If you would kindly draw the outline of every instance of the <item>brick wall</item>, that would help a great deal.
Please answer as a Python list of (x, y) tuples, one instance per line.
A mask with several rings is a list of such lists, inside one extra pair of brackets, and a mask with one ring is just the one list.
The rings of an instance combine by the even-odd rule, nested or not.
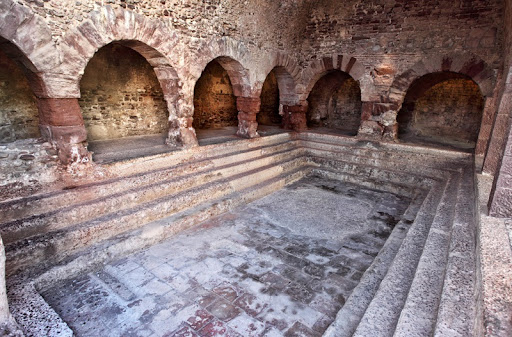
[(160, 85), (152, 68), (146, 60), (139, 54), (131, 49), (118, 44), (110, 44), (100, 49), (90, 61), (81, 80), (81, 97), (79, 101), (88, 133), (88, 140), (96, 140), (120, 138), (127, 136), (164, 133), (168, 128), (167, 115), (167, 108)]

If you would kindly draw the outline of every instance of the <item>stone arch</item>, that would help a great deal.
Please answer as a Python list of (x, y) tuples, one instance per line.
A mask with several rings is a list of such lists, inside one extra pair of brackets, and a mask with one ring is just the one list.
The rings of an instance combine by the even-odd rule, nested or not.
[[(137, 136), (162, 134), (168, 130), (169, 111), (173, 111), (179, 96), (177, 91), (178, 87), (172, 67), (168, 74), (157, 76), (154, 68), (138, 50), (142, 50), (146, 54), (153, 52), (139, 41), (115, 41), (99, 49), (87, 66), (80, 83), (81, 97), (79, 101), (90, 141), (123, 138), (129, 136)], [(164, 96), (162, 85), (169, 85)]]
[[(287, 58), (281, 57), (276, 60), (272, 69), (268, 71), (264, 81), (261, 86), (256, 92), (260, 92), (261, 104), (260, 110), (258, 114), (258, 123), (273, 125), (278, 124), (283, 125), (283, 117), (287, 117), (284, 110), (288, 110), (290, 106), (296, 106), (299, 102), (299, 98), (296, 87), (297, 80), (299, 80), (300, 69), (293, 67), (294, 63)], [(275, 81), (275, 88), (270, 87), (274, 84), (270, 84)], [(269, 94), (277, 96), (275, 98), (269, 97)], [(290, 74), (290, 69), (293, 69)], [(287, 118), (284, 118), (285, 123)]]
[[(301, 80), (301, 69), (297, 62), (286, 54), (280, 53), (276, 53), (278, 54), (272, 57), (272, 62), (264, 70), (261, 74), (264, 74), (265, 78), (273, 71), (275, 73), (279, 87), (279, 97), (281, 104), (290, 106), (298, 104), (299, 100), (298, 89), (297, 87)], [(260, 82), (255, 87), (255, 95), (260, 95), (262, 88), (264, 82)]]
[(52, 40), (51, 30), (44, 20), (28, 8), (17, 3), (11, 0), (0, 1), (0, 36), (14, 45), (18, 50), (16, 58), (28, 70), (39, 77), (39, 86), (33, 89), (37, 97), (49, 97), (52, 91), (48, 89), (44, 80), (42, 73), (46, 72), (50, 72), (57, 67), (59, 60), (57, 48)]
[[(231, 86), (236, 102), (236, 109), (238, 112), (238, 128), (237, 135), (246, 138), (253, 138), (259, 136), (257, 132), (256, 113), (259, 111), (260, 103), (259, 97), (254, 95), (251, 85), (249, 72), (234, 55), (241, 55), (244, 51), (236, 47), (244, 48), (242, 44), (234, 44), (230, 39), (221, 39), (206, 45), (199, 52), (202, 56), (196, 66), (203, 66), (201, 73), (213, 62), (219, 64), (228, 75)], [(210, 59), (205, 59), (204, 55), (218, 55)], [(201, 76), (197, 76), (196, 86), (199, 80)]]
[(181, 84), (176, 68), (170, 60), (176, 58), (173, 49), (178, 40), (176, 33), (169, 29), (166, 24), (156, 20), (152, 20), (128, 10), (120, 9), (113, 9), (109, 6), (105, 6), (98, 11), (91, 12), (90, 17), (75, 28), (63, 36), (61, 40), (61, 48), (64, 61), (59, 70), (69, 78), (70, 94), (74, 97), (80, 97), (79, 82), (89, 61), (100, 48), (113, 42), (121, 44), (135, 51), (144, 57), (148, 63), (152, 66), (163, 92), (169, 114), (167, 143), (171, 145), (196, 146), (197, 142), (194, 131), (189, 123), (188, 116), (181, 112), (180, 103), (182, 97)]
[[(484, 106), (482, 122), (492, 120), (495, 113), (494, 105), (492, 103), (494, 87), (496, 79), (494, 70), (484, 61), (471, 53), (455, 53), (443, 56), (442, 55), (429, 57), (424, 61), (420, 61), (416, 63), (411, 67), (395, 77), (389, 91), (388, 99), (389, 105), (396, 114), (402, 107), (403, 102), (408, 89), (415, 80), (427, 74), (431, 73), (450, 72), (462, 74), (470, 78), (477, 84), (484, 99)], [(487, 148), (487, 144), (490, 137), (491, 127), (481, 127), (476, 146), (475, 153), (478, 156), (482, 156)], [(389, 138), (396, 138), (396, 131), (394, 135)]]
[(327, 56), (312, 62), (308, 68), (304, 70), (303, 81), (303, 90), (300, 95), (304, 102), (318, 80), (328, 73), (335, 70), (339, 70), (346, 73), (356, 81), (360, 82), (365, 72), (365, 67), (355, 58), (349, 55), (333, 55), (331, 56)]
[(484, 97), (491, 97), (493, 93), (495, 79), (494, 70), (482, 60), (471, 54), (452, 54), (447, 56), (437, 56), (431, 57), (426, 61), (419, 61), (410, 68), (395, 77), (389, 91), (389, 100), (394, 103), (400, 108), (407, 91), (413, 81), (429, 73), (448, 72), (459, 73), (470, 77), (479, 87)]
[(413, 142), (431, 143), (448, 145), (468, 149), (475, 147), (476, 142), (482, 119), (482, 113), (484, 105), (484, 98), (477, 83), (465, 74), (445, 71), (426, 74), (414, 80), (409, 88), (397, 115), (398, 131), (399, 138)]
[(361, 97), (361, 88), (359, 82), (355, 81), (348, 73), (336, 69), (327, 71), (325, 75), (319, 78), (311, 90), (307, 99), (308, 103), (307, 118), (308, 127), (327, 127), (352, 136), (356, 135), (360, 125), (362, 104)]
[(228, 74), (233, 87), (235, 97), (249, 97), (253, 96), (249, 72), (248, 68), (243, 65), (247, 58), (248, 52), (244, 44), (227, 37), (203, 42), (191, 57), (197, 60), (191, 67), (190, 71), (196, 83), (207, 65), (213, 61), (217, 62), (225, 69)]

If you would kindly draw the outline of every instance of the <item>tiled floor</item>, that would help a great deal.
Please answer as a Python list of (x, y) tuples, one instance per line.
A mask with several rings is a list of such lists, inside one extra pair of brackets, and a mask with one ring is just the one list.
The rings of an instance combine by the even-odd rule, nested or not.
[(66, 280), (42, 292), (43, 296), (79, 336), (319, 336), (325, 331), (382, 246), (408, 205), (409, 200), (387, 193), (373, 191), (354, 185), (312, 177), (301, 181), (237, 210), (211, 220), (148, 249), (110, 264), (101, 269), (71, 280)]

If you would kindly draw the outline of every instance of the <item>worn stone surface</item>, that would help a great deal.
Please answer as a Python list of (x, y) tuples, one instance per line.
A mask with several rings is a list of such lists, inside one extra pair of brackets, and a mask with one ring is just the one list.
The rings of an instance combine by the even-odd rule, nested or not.
[[(204, 336), (265, 336), (320, 335), (325, 330), (378, 252), (408, 204), (408, 200), (394, 195), (365, 189), (355, 185), (316, 178), (308, 178), (238, 210), (208, 221), (156, 246), (107, 265), (103, 268), (70, 280), (64, 280), (54, 287), (43, 291), (43, 296), (79, 336), (106, 335), (162, 336), (186, 334)], [(318, 216), (297, 219), (298, 214), (307, 215), (313, 212)], [(334, 213), (330, 212), (341, 201), (345, 205)], [(320, 202), (324, 202), (325, 208), (314, 207)], [(292, 222), (300, 225), (290, 229)], [(302, 206), (296, 208), (294, 201)]]

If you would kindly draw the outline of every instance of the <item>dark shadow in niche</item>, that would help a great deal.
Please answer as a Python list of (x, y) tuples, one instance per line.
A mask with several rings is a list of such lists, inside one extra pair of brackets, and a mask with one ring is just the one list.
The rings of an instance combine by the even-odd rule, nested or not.
[(324, 75), (316, 82), (307, 99), (308, 103), (307, 124), (309, 128), (325, 128), (334, 130), (340, 133), (353, 136), (356, 135), (360, 124), (362, 102), (361, 101), (361, 92), (359, 83), (352, 78), (349, 74), (338, 70), (334, 70)]
[(451, 72), (438, 72), (425, 75), (415, 80), (408, 90), (401, 108), (397, 116), (399, 139), (407, 142), (438, 146), (470, 151), (474, 149), (477, 141), (483, 112), (484, 100), (478, 85), (467, 75)]
[(274, 70), (272, 70), (264, 81), (260, 97), (261, 102), (260, 111), (257, 115), (257, 119), (258, 125), (276, 126), (280, 126), (282, 122), (282, 117), (279, 110), (280, 104), (280, 95), (278, 83), (276, 75)]

